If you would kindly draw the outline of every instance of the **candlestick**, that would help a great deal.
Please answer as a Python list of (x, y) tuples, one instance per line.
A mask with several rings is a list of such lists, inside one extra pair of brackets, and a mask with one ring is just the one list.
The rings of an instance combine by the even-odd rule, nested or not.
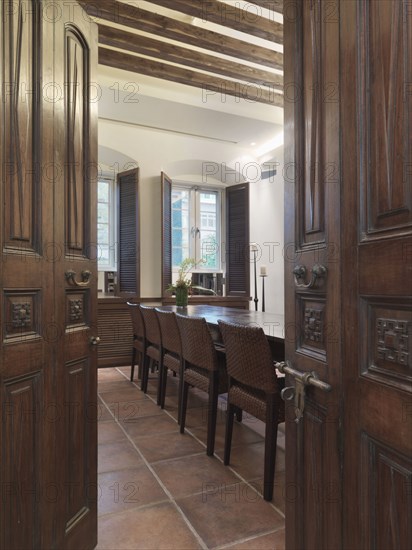
[(252, 248), (254, 256), (254, 285), (255, 287), (254, 292), (255, 296), (254, 297), (255, 307), (255, 311), (258, 311), (258, 306), (257, 287), (257, 276), (256, 267), (257, 251), (257, 247), (255, 244), (256, 248), (255, 247), (254, 249), (252, 244)]
[[(265, 312), (265, 279), (267, 276), (266, 272), (264, 275), (262, 272), (262, 267), (264, 267), (266, 266), (262, 266), (260, 275), (262, 279), (262, 312)], [(265, 269), (264, 271), (266, 271), (266, 268)]]

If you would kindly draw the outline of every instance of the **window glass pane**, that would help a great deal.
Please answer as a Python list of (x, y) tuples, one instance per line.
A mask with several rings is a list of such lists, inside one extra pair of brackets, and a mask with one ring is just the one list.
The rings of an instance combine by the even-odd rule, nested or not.
[(218, 204), (218, 200), (217, 193), (206, 193), (200, 192), (200, 228), (201, 232), (200, 237), (200, 249), (201, 257), (206, 261), (203, 265), (204, 268), (213, 269), (219, 268), (218, 258), (219, 258), (218, 228), (217, 221), (218, 212), (217, 208)]
[(99, 264), (104, 265), (109, 265), (110, 259), (110, 253), (109, 246), (107, 245), (100, 245), (99, 243), (99, 247), (98, 254), (99, 252), (98, 260)]
[(197, 269), (215, 270), (220, 268), (220, 210), (219, 193), (212, 191), (172, 188), (172, 259), (173, 269), (175, 274), (180, 263), (186, 258), (195, 257), (197, 261), (203, 259), (204, 263)]
[(174, 189), (172, 192), (172, 261), (173, 267), (177, 267), (185, 258), (190, 256), (189, 251), (189, 190), (184, 190)]
[(115, 249), (114, 245), (115, 239), (114, 214), (116, 205), (111, 202), (115, 200), (114, 187), (114, 180), (101, 180), (98, 181), (97, 228), (97, 240), (99, 248), (98, 267), (100, 270), (115, 269)]
[(107, 224), (98, 224), (98, 243), (101, 244), (109, 244), (109, 225)]
[(97, 218), (98, 216), (98, 222), (107, 223), (109, 223), (109, 205), (106, 203), (99, 203), (98, 206), (98, 213)]
[(202, 264), (204, 268), (218, 268), (218, 258), (219, 248), (216, 235), (216, 232), (210, 232), (202, 231), (201, 242), (201, 255), (205, 262), (206, 263)]
[(99, 181), (98, 184), (98, 201), (101, 202), (108, 202), (109, 200), (109, 196), (110, 186), (109, 182), (105, 181)]

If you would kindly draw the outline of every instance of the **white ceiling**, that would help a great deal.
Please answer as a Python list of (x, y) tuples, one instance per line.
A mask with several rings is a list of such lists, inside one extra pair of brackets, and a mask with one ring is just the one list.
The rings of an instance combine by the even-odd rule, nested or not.
[[(100, 89), (99, 118), (169, 132), (191, 135), (209, 140), (227, 142), (250, 148), (251, 152), (265, 149), (266, 144), (280, 136), (283, 128), (283, 109), (266, 104), (210, 92), (205, 93), (200, 89), (189, 86), (100, 65), (98, 74)], [(213, 30), (223, 32), (221, 27), (188, 16), (141, 0), (138, 7)], [(256, 37), (225, 28), (225, 34), (280, 51), (281, 47)], [(262, 9), (259, 13), (281, 21), (283, 16)], [(248, 5), (250, 10), (250, 3), (236, 0), (236, 6)], [(124, 3), (137, 5), (129, 0)], [(230, 4), (234, 0), (223, 0)]]

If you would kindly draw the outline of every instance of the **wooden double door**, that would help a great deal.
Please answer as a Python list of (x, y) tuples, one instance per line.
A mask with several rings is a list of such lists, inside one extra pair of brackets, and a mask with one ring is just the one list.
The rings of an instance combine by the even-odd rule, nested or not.
[[(286, 430), (286, 545), (288, 549), (406, 550), (412, 546), (412, 84), (412, 9), (409, 0), (284, 0), (285, 68), (285, 156), (286, 220), (285, 243), (286, 319), (286, 356), (290, 368), (303, 372), (315, 385), (306, 386), (306, 402), (301, 420), (295, 421), (297, 402), (289, 403)], [(299, 396), (304, 380), (289, 375), (287, 381)], [(316, 385), (316, 377), (331, 387)]]
[(75, 2), (39, 0), (3, 0), (0, 9), (1, 87), (1, 114), (2, 126), (0, 142), (2, 208), (0, 230), (1, 253), (0, 334), (0, 549), (94, 548), (97, 537), (96, 422), (98, 414), (96, 399), (96, 354), (93, 337), (97, 334), (96, 320), (97, 282), (96, 255), (96, 104), (92, 99), (97, 50), (97, 31)]

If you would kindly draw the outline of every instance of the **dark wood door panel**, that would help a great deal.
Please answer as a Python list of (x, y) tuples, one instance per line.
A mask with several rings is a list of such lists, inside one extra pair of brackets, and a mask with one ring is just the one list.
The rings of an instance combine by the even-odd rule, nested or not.
[(357, 40), (359, 49), (358, 78), (358, 95), (360, 144), (360, 167), (363, 186), (362, 190), (363, 204), (361, 211), (363, 236), (367, 237), (381, 233), (398, 235), (399, 230), (404, 231), (412, 225), (412, 138), (410, 132), (412, 121), (412, 99), (409, 86), (412, 81), (412, 38), (410, 30), (410, 5), (407, 1), (385, 2), (373, 2), (362, 0), (358, 5), (358, 33)]
[[(409, 522), (412, 512), (412, 498), (407, 488), (411, 481), (412, 418), (409, 412), (412, 388), (410, 343), (412, 334), (411, 257), (411, 182), (410, 177), (411, 155), (411, 99), (408, 88), (411, 77), (411, 52), (412, 16), (409, 3), (403, 0), (374, 2), (341, 2), (342, 70), (346, 76), (342, 84), (342, 110), (345, 114), (342, 130), (342, 207), (348, 214), (342, 227), (344, 244), (342, 270), (343, 292), (346, 297), (343, 310), (344, 329), (343, 338), (345, 358), (343, 376), (345, 389), (344, 426), (344, 542), (347, 547), (381, 548), (390, 549), (409, 547), (412, 543)], [(352, 508), (355, 501), (361, 505), (357, 512)]]
[[(408, 489), (412, 482), (412, 465), (411, 454), (403, 455), (391, 449), (367, 434), (363, 432), (361, 439), (362, 470), (364, 474), (361, 481), (361, 514), (366, 520), (363, 526), (363, 537), (365, 548), (397, 548), (401, 549), (410, 547), (412, 543), (412, 535), (408, 513), (412, 506), (412, 498)], [(401, 503), (405, 508), (399, 507)]]
[(1, 93), (0, 117), (3, 123), (0, 145), (2, 223), (0, 227), (1, 260), (0, 267), (1, 292), (0, 297), (1, 332), (0, 337), (0, 485), (2, 489), (0, 513), (0, 549), (52, 547), (53, 503), (45, 497), (45, 491), (56, 482), (53, 428), (46, 418), (55, 402), (53, 388), (55, 370), (53, 352), (55, 334), (54, 327), (53, 267), (49, 246), (53, 241), (53, 225), (46, 213), (53, 212), (53, 181), (44, 176), (43, 168), (52, 161), (53, 151), (50, 136), (53, 130), (46, 131), (47, 121), (52, 119), (53, 105), (39, 103), (41, 80), (46, 81), (53, 63), (52, 25), (41, 18), (42, 2), (20, 2), (4, 1), (0, 6)]
[(58, 398), (67, 406), (58, 426), (57, 445), (65, 459), (59, 463), (58, 473), (63, 485), (69, 488), (58, 514), (56, 532), (57, 546), (62, 549), (79, 548), (92, 548), (96, 545), (97, 500), (97, 351), (94, 340), (97, 336), (97, 247), (96, 243), (97, 221), (97, 105), (90, 100), (91, 83), (96, 82), (95, 65), (97, 50), (97, 27), (79, 10), (71, 14), (70, 20), (61, 20), (56, 26), (55, 51), (56, 59), (61, 61), (55, 65), (55, 81), (65, 92), (63, 99), (55, 105), (55, 158), (59, 168), (55, 197), (55, 236), (56, 242), (63, 253), (55, 266), (55, 291), (62, 306), (57, 313), (58, 325), (62, 328), (57, 355), (59, 383)]
[[(341, 308), (339, 255), (341, 250), (339, 191), (340, 166), (339, 156), (339, 35), (338, 2), (306, 1), (298, 0), (289, 4), (295, 17), (285, 18), (285, 84), (289, 92), (285, 100), (285, 165), (294, 168), (294, 179), (285, 183), (285, 242), (290, 243), (285, 259), (286, 321), (285, 333), (286, 357), (295, 368), (302, 372), (315, 373), (321, 380), (330, 384), (333, 390), (326, 394), (314, 388), (307, 388), (304, 417), (296, 424), (294, 405), (288, 407), (286, 424), (287, 484), (296, 488), (296, 498), (286, 499), (286, 548), (309, 548), (324, 549), (341, 548), (341, 532), (338, 527), (342, 512), (340, 411), (341, 407)], [(326, 268), (326, 275), (309, 287), (314, 268), (318, 263)], [(295, 277), (293, 272), (298, 265), (306, 269), (303, 278)], [(294, 386), (296, 381), (287, 376), (287, 384)]]
[[(56, 80), (56, 68), (64, 68), (64, 38), (61, 50), (55, 47), (59, 28), (64, 29), (66, 16), (64, 2), (47, 0), (7, 0), (1, 3), (0, 34), (1, 71), (0, 76), (0, 117), (4, 123), (0, 143), (2, 221), (0, 225), (1, 262), (0, 267), (1, 290), (0, 295), (0, 478), (1, 494), (0, 521), (0, 549), (69, 548), (64, 540), (66, 527), (70, 533), (69, 540), (76, 540), (76, 548), (93, 548), (96, 536), (96, 502), (87, 509), (91, 520), (82, 523), (81, 512), (85, 506), (84, 487), (90, 484), (92, 499), (96, 460), (96, 426), (93, 405), (96, 400), (96, 353), (91, 353), (87, 332), (96, 327), (97, 286), (72, 289), (65, 280), (64, 256), (76, 257), (70, 268), (80, 271), (89, 268), (96, 221), (92, 200), (95, 189), (87, 176), (89, 162), (95, 162), (95, 155), (87, 156), (95, 147), (95, 114), (89, 106), (85, 81), (78, 77), (76, 71), (80, 66), (77, 45), (68, 47), (72, 79), (83, 83), (72, 97), (62, 107), (63, 100), (50, 101), (46, 91), (55, 84), (54, 89), (65, 90), (66, 79)], [(68, 121), (87, 120), (78, 134), (72, 133), (74, 152), (59, 140)], [(94, 29), (83, 19), (87, 38), (93, 44), (86, 49), (90, 71), (80, 71), (89, 82), (92, 74), (92, 57), (96, 49)], [(64, 208), (69, 202), (70, 220), (79, 221), (78, 228), (65, 223)], [(82, 101), (87, 116), (78, 114), (78, 106)], [(67, 365), (72, 356), (78, 362)], [(61, 444), (60, 436), (67, 441), (67, 446)], [(76, 169), (65, 174), (66, 167)]]

